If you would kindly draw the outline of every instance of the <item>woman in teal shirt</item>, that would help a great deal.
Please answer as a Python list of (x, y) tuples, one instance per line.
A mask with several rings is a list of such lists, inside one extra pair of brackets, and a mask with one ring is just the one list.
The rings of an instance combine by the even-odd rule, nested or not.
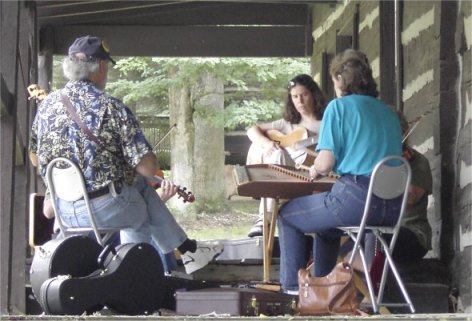
[[(298, 290), (297, 274), (299, 269), (306, 266), (306, 254), (305, 233), (316, 233), (313, 245), (315, 276), (323, 276), (329, 273), (335, 265), (338, 254), (340, 237), (343, 233), (336, 227), (358, 225), (362, 216), (371, 173), (375, 165), (386, 156), (402, 154), (401, 131), (397, 115), (390, 107), (378, 99), (377, 86), (372, 76), (372, 70), (364, 53), (349, 49), (334, 58), (330, 70), (337, 98), (330, 102), (325, 111), (321, 126), (317, 148), (318, 155), (310, 171), (310, 175), (314, 178), (334, 172), (341, 176), (333, 186), (332, 191), (297, 198), (290, 201), (282, 207), (278, 218), (279, 238), (281, 252), (280, 281), (284, 290), (290, 293)], [(384, 201), (374, 197), (372, 204), (372, 214), (367, 224), (375, 224), (394, 225), (397, 219), (401, 200)]]

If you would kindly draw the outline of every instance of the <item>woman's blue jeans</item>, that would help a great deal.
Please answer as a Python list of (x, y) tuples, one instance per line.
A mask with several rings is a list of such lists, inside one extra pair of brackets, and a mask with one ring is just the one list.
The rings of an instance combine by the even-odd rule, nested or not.
[[(121, 243), (138, 243), (142, 242), (151, 243), (151, 238), (155, 241), (163, 253), (168, 253), (183, 243), (187, 236), (155, 191), (142, 176), (138, 176), (132, 185), (124, 184), (119, 195), (106, 194), (91, 200), (92, 210), (95, 214), (96, 222), (99, 227), (106, 228), (120, 228)], [(64, 224), (69, 227), (84, 227), (91, 226), (84, 201), (67, 202), (62, 200), (58, 200), (58, 206)]]
[[(298, 269), (306, 267), (306, 250), (305, 234), (315, 233), (313, 247), (314, 269), (315, 276), (323, 276), (329, 274), (336, 263), (342, 232), (336, 227), (359, 225), (362, 217), (369, 183), (369, 177), (346, 175), (338, 179), (330, 192), (322, 193), (296, 198), (283, 205), (280, 210), (278, 220), (279, 239), (281, 252), (280, 265), (280, 281), (284, 290), (298, 290)], [(373, 197), (370, 212), (367, 223), (371, 225), (395, 225), (400, 211), (401, 199), (397, 199), (388, 201)]]

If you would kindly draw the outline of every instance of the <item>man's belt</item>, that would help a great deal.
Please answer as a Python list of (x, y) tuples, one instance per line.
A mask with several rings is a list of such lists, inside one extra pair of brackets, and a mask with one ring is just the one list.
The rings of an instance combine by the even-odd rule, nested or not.
[[(111, 192), (110, 191), (109, 185), (106, 186), (98, 190), (91, 192), (88, 193), (89, 199), (93, 199), (107, 194)], [(109, 184), (114, 184), (117, 195), (118, 194), (121, 192), (122, 182), (114, 182)]]
[(108, 194), (110, 191), (109, 187), (107, 186), (105, 187), (95, 191), (91, 192), (88, 193), (89, 199), (92, 199), (97, 198), (104, 195)]

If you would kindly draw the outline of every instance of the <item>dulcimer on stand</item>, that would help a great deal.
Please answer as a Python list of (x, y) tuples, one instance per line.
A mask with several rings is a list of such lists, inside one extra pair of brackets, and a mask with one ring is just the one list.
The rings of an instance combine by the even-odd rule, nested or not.
[[(270, 283), (270, 267), (274, 242), (276, 221), (278, 214), (278, 201), (282, 199), (290, 199), (298, 197), (331, 190), (331, 189), (337, 178), (331, 177), (324, 177), (313, 181), (309, 176), (307, 171), (285, 166), (270, 164), (253, 164), (255, 165), (235, 166), (233, 173), (238, 195), (264, 199), (263, 232), (263, 283)], [(272, 198), (276, 200), (270, 219), (265, 198)]]
[(256, 164), (252, 165), (240, 166), (236, 165), (233, 172), (235, 181), (237, 188), (238, 195), (256, 198), (264, 197), (278, 199), (291, 199), (293, 198), (331, 190), (332, 186), (336, 182), (336, 177), (325, 177), (312, 181), (307, 171), (299, 170), (293, 167), (270, 164)]

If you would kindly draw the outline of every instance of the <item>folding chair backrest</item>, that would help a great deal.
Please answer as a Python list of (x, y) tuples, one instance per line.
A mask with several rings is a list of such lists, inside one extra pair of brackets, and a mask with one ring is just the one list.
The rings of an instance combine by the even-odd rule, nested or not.
[(372, 199), (373, 195), (388, 200), (402, 196), (402, 203), (398, 220), (400, 223), (406, 208), (406, 203), (408, 196), (408, 189), (411, 179), (411, 170), (410, 165), (407, 160), (400, 156), (387, 156), (378, 162), (375, 166), (370, 179), (369, 189), (367, 193), (367, 197), (359, 232), (361, 236), (366, 225)]
[[(57, 159), (50, 162), (54, 164), (48, 167), (50, 170), (52, 186), (54, 186), (56, 196), (59, 198), (69, 202), (76, 201), (82, 198), (86, 193), (86, 189), (82, 174), (80, 169), (73, 163), (68, 160), (66, 161)], [(54, 165), (64, 163), (69, 166), (66, 168), (60, 168)]]
[(374, 169), (371, 177), (372, 181), (372, 191), (377, 197), (388, 200), (396, 198), (403, 194), (406, 189), (408, 189), (410, 174), (409, 165), (407, 161), (399, 157), (388, 157), (379, 162)]
[[(101, 245), (105, 245), (106, 238), (110, 235), (111, 231), (107, 230), (105, 232), (109, 234), (104, 238), (102, 238), (96, 224), (95, 218), (93, 213), (88, 194), (82, 173), (79, 167), (73, 162), (66, 158), (60, 157), (54, 159), (47, 165), (46, 178), (49, 190), (51, 195), (51, 199), (57, 222), (62, 233), (66, 236), (76, 234), (87, 234), (92, 231), (93, 231), (97, 240)], [(83, 227), (66, 227), (62, 221), (61, 214), (57, 207), (57, 198), (70, 202), (79, 200), (83, 198), (86, 206), (91, 224), (91, 227), (81, 228)]]

